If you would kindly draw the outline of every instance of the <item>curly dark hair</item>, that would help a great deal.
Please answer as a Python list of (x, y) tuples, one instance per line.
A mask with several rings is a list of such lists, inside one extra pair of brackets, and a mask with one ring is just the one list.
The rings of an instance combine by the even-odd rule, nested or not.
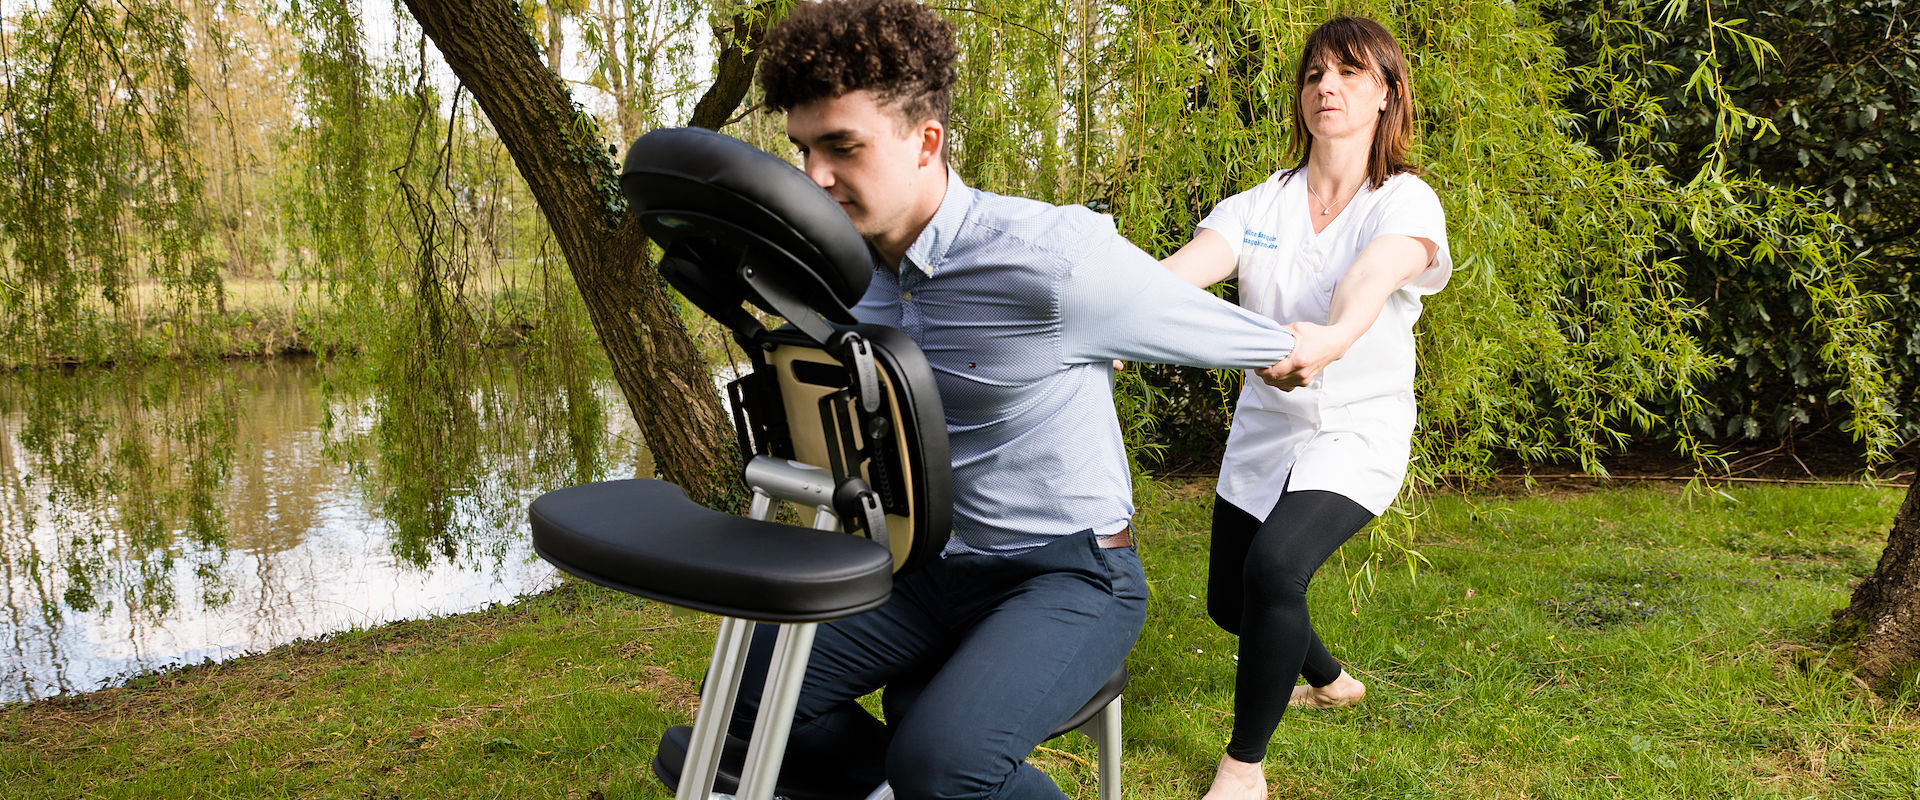
[(951, 104), (951, 88), (957, 76), (953, 25), (936, 12), (911, 0), (829, 0), (798, 3), (789, 17), (768, 34), (758, 78), (768, 107), (784, 112), (802, 104), (862, 90), (871, 91), (879, 102), (893, 107), (904, 126), (933, 118), (946, 126)]

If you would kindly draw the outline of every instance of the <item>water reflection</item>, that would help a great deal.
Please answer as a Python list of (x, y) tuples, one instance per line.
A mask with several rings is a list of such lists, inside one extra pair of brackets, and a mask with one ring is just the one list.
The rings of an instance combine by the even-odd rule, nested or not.
[(526, 502), (548, 488), (633, 473), (646, 457), (613, 391), (576, 368), (510, 353), (483, 358), (434, 378), (420, 367), (297, 360), (63, 373), (25, 373), (0, 377), (0, 584), (6, 596), (0, 627), (0, 702), (89, 689), (138, 670), (223, 657), (356, 626), (469, 609), (550, 586), (555, 573), (530, 555), (524, 524)]

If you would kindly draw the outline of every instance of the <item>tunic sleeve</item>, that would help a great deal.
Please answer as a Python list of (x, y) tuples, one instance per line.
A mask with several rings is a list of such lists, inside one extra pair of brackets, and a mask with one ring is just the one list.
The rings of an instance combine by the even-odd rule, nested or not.
[(1433, 260), (1423, 272), (1408, 283), (1404, 290), (1419, 295), (1429, 295), (1440, 291), (1447, 283), (1453, 268), (1447, 236), (1444, 210), (1436, 193), (1418, 176), (1406, 175), (1396, 179), (1400, 184), (1375, 210), (1373, 229), (1367, 235), (1366, 242), (1385, 235), (1398, 234), (1432, 241), (1436, 246)]

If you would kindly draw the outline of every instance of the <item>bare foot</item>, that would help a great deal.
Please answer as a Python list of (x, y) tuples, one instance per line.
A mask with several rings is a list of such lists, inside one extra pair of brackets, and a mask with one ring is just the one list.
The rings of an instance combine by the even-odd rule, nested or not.
[(1332, 683), (1322, 687), (1313, 687), (1309, 685), (1296, 686), (1293, 690), (1289, 704), (1289, 708), (1331, 708), (1351, 705), (1360, 701), (1365, 696), (1365, 685), (1343, 671)]
[(1249, 763), (1236, 760), (1224, 754), (1215, 777), (1203, 800), (1265, 800), (1267, 793), (1266, 781), (1260, 763)]

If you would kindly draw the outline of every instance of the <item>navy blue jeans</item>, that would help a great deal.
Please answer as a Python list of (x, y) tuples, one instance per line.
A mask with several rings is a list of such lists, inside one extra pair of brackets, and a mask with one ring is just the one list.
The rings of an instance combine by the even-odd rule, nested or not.
[[(1081, 532), (1016, 557), (953, 555), (898, 580), (888, 603), (878, 609), (820, 626), (801, 692), (786, 757), (787, 763), (844, 764), (860, 786), (871, 787), (886, 778), (901, 799), (944, 798), (1019, 800), (1065, 797), (1056, 784), (1024, 759), (1032, 749), (1092, 697), (1124, 660), (1144, 624), (1147, 589), (1140, 561), (1132, 548), (1099, 549), (1090, 532)], [(772, 649), (774, 627), (759, 625), (731, 725), (735, 736), (749, 735)], [(857, 698), (883, 687), (884, 725), (855, 702)]]

